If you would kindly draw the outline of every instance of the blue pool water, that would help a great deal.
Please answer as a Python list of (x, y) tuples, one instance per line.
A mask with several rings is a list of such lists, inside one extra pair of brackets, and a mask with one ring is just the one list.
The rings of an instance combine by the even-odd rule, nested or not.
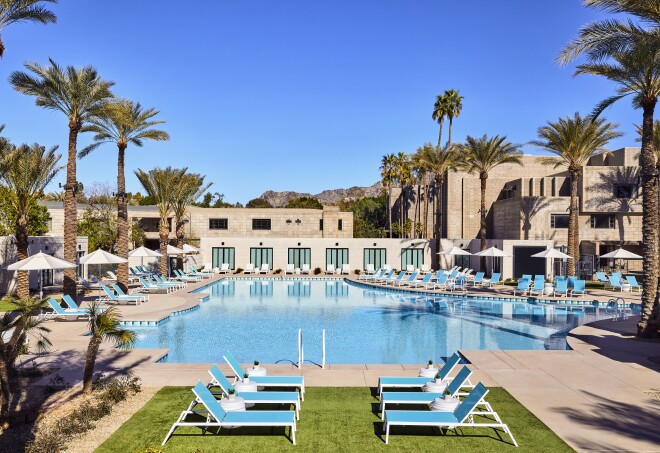
[(264, 363), (297, 362), (297, 331), (302, 328), (306, 361), (321, 363), (321, 329), (326, 329), (326, 363), (421, 363), (449, 356), (458, 349), (566, 349), (565, 334), (574, 327), (596, 319), (593, 310), (568, 310), (527, 303), (416, 295), (368, 288), (339, 280), (257, 280), (227, 279), (197, 291), (211, 296), (194, 311), (174, 317), (156, 327), (136, 327), (139, 337), (136, 348), (168, 348), (167, 362), (221, 363), (223, 353), (230, 350), (243, 363), (258, 360)]

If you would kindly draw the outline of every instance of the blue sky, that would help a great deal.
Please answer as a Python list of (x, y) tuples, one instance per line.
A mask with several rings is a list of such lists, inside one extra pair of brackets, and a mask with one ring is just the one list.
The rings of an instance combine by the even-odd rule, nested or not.
[[(0, 64), (0, 123), (6, 123), (5, 134), (14, 141), (67, 146), (67, 121), (63, 115), (38, 108), (30, 97), (14, 92), (5, 80), (27, 60), (45, 64), (50, 56), (62, 65), (94, 65), (104, 77), (116, 82), (114, 92), (160, 110), (172, 139), (165, 143), (146, 143), (143, 148), (129, 148), (127, 158), (127, 190), (140, 190), (132, 170), (157, 166), (183, 166), (206, 175), (228, 202), (246, 202), (268, 189), (317, 193), (324, 189), (373, 184), (379, 179), (379, 160), (385, 153), (412, 152), (426, 141), (437, 142), (438, 125), (430, 118), (436, 94), (451, 88), (461, 90), (464, 108), (454, 125), (454, 142), (468, 135), (501, 134), (518, 144), (530, 141), (543, 123), (578, 111), (588, 114), (596, 103), (613, 92), (613, 85), (593, 77), (573, 78), (573, 67), (561, 68), (553, 59), (584, 23), (599, 18), (596, 12), (584, 9), (578, 0), (531, 1), (527, 0), (421, 1), (412, 2), (394, 1), (199, 1), (194, 9), (172, 0), (62, 0), (53, 9), (59, 18), (57, 25), (18, 24), (1, 34), (7, 50)], [(116, 148), (106, 145), (78, 163), (78, 179), (85, 184), (104, 182), (116, 184)], [(610, 147), (636, 146), (633, 123), (640, 121), (642, 114), (625, 101), (605, 112), (608, 119), (620, 123), (625, 135)], [(82, 135), (78, 144), (84, 146), (91, 137)], [(529, 146), (525, 152), (538, 153)]]

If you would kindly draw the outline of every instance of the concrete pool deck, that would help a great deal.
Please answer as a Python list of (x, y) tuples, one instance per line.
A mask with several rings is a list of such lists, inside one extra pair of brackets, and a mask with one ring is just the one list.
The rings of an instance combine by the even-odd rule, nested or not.
[[(502, 386), (577, 451), (658, 451), (660, 443), (657, 421), (660, 416), (660, 396), (650, 394), (654, 391), (660, 392), (660, 342), (634, 340), (635, 318), (622, 321), (600, 321), (573, 329), (568, 340), (573, 350), (561, 351), (484, 351), (460, 350), (474, 372), (474, 381), (481, 380), (486, 386)], [(198, 379), (209, 380), (208, 370), (211, 364), (154, 363), (168, 351), (160, 349), (140, 349), (120, 351), (105, 343), (98, 357), (97, 370), (107, 372), (131, 370), (142, 379), (145, 386), (183, 385), (192, 386)], [(292, 364), (264, 364), (271, 375), (303, 374), (306, 386), (376, 386), (380, 375), (416, 375), (422, 364), (376, 364), (352, 365), (330, 364), (325, 369), (306, 363), (300, 370)], [(35, 362), (50, 367), (72, 384), (80, 381), (87, 342), (85, 322), (49, 322), (53, 347), (48, 355), (28, 357), (26, 363)], [(151, 302), (138, 306), (119, 306), (125, 320), (159, 320), (174, 312), (194, 307), (202, 296), (189, 292), (214, 280), (206, 280), (169, 295), (151, 295)], [(596, 297), (609, 298), (614, 293), (610, 291)], [(47, 385), (50, 377), (45, 377), (38, 384)], [(220, 365), (224, 372), (232, 374), (227, 366)]]

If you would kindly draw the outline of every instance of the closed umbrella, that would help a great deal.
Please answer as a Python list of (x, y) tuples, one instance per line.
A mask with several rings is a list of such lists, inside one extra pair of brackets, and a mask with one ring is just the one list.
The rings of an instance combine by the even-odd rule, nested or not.
[[(642, 256), (633, 253), (622, 248), (620, 248), (608, 253), (600, 256), (600, 258), (614, 259), (625, 260), (637, 260), (642, 259)], [(619, 264), (621, 269), (621, 261)]]
[(492, 261), (491, 262), (492, 267), (493, 265), (495, 256), (496, 257), (510, 257), (514, 256), (510, 254), (499, 249), (495, 247), (491, 247), (489, 248), (474, 254), (476, 256), (491, 257)]
[[(71, 263), (40, 252), (25, 259), (9, 265), (6, 269), (14, 271), (49, 270), (62, 269), (75, 268), (76, 264)], [(42, 283), (41, 275), (39, 276), (40, 288), (40, 298), (43, 298)]]
[[(533, 257), (548, 259), (552, 259), (554, 263), (554, 259), (568, 259), (572, 257), (554, 248), (551, 248), (530, 256)], [(552, 266), (553, 271), (552, 274), (552, 278), (554, 281), (554, 266)]]
[[(84, 264), (91, 265), (95, 264), (98, 265), (99, 275), (100, 273), (100, 266), (104, 264), (112, 264), (127, 263), (128, 261), (127, 259), (117, 256), (103, 250), (99, 249), (95, 251), (82, 257), (78, 260), (80, 264)], [(99, 286), (99, 297), (101, 294), (101, 289)]]

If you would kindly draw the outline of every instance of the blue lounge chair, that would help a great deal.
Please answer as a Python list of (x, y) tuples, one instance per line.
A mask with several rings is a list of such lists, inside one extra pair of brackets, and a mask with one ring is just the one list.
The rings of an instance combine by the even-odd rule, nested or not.
[[(378, 395), (382, 394), (384, 388), (420, 388), (433, 379), (428, 377), (401, 377), (383, 376), (379, 378), (378, 389)], [(441, 379), (447, 379), (448, 376), (460, 361), (460, 356), (455, 352), (438, 371)]]
[(50, 318), (57, 317), (62, 317), (65, 319), (76, 320), (79, 318), (89, 318), (89, 313), (87, 310), (70, 308), (64, 309), (54, 298), (49, 298), (47, 301), (49, 305), (53, 310), (53, 313), (46, 314), (46, 317)]
[(609, 282), (608, 286), (612, 289), (618, 289), (622, 292), (622, 287), (621, 283), (620, 278), (616, 277), (613, 275), (609, 277)]
[(186, 274), (182, 271), (178, 269), (174, 269), (173, 272), (175, 276), (174, 278), (178, 280), (189, 282), (198, 282), (202, 280), (202, 276), (195, 276)]
[(395, 277), (397, 278), (392, 278), (384, 280), (385, 285), (392, 283), (393, 286), (397, 281), (402, 281), (406, 274), (406, 271), (402, 271)]
[(529, 280), (531, 283), (532, 279), (532, 275), (530, 274), (523, 274), (521, 278), (523, 278)]
[(573, 288), (570, 292), (570, 296), (577, 295), (584, 296), (586, 293), (585, 289), (586, 285), (586, 284), (585, 280), (576, 280)]
[(622, 274), (618, 272), (612, 272), (611, 275), (616, 278), (620, 281), (622, 277)]
[(545, 283), (544, 276), (535, 276), (535, 278), (532, 287), (529, 288), (528, 293), (530, 296), (534, 294), (541, 295), (544, 291), (545, 287)]
[(154, 274), (150, 277), (146, 277), (148, 281), (152, 281), (159, 285), (168, 286), (177, 289), (181, 289), (186, 286), (186, 282), (174, 282), (169, 280), (161, 275)]
[(415, 271), (409, 276), (410, 277), (406, 280), (397, 280), (393, 282), (393, 286), (401, 286), (410, 285), (416, 280), (419, 273)]
[[(432, 289), (446, 289), (447, 287), (448, 275), (439, 271), (436, 275), (436, 277), (435, 282), (430, 283), (429, 286), (432, 285)], [(427, 285), (427, 289), (429, 288)]]
[(568, 276), (567, 279), (567, 285), (569, 289), (571, 289), (575, 286), (574, 285), (576, 278), (575, 276)]
[(126, 303), (124, 304), (134, 303), (138, 306), (142, 300), (142, 297), (122, 296), (117, 295), (108, 287), (104, 285), (102, 288), (106, 294), (109, 300), (115, 302), (119, 304)]
[(145, 290), (149, 292), (160, 292), (164, 291), (168, 293), (175, 290), (172, 286), (167, 285), (159, 285), (154, 283), (146, 277), (139, 277), (139, 280)]
[(523, 294), (527, 292), (529, 288), (529, 280), (525, 278), (521, 278), (518, 280), (518, 284), (517, 286), (514, 290), (513, 295), (515, 296), (517, 291), (518, 292)]
[[(61, 296), (64, 303), (65, 302), (69, 308), (74, 310), (78, 310), (82, 312), (86, 311), (86, 309), (82, 307), (81, 307), (72, 299), (70, 295), (65, 295)], [(97, 307), (96, 310), (101, 311), (105, 309), (101, 307)]]
[(135, 297), (140, 297), (142, 302), (148, 302), (149, 298), (149, 294), (145, 293), (136, 293), (126, 294), (119, 285), (115, 283), (111, 286), (115, 291), (115, 292), (118, 296)]
[(426, 287), (431, 281), (433, 275), (432, 273), (428, 273), (426, 274), (425, 274), (422, 280), (415, 280), (411, 282), (410, 283), (411, 287), (417, 287), (422, 286)]
[(477, 286), (477, 285), (481, 286), (482, 284), (483, 279), (485, 275), (485, 273), (483, 272), (477, 272), (477, 275), (476, 273), (474, 279), (472, 282), (472, 286)]
[(557, 279), (555, 285), (554, 295), (557, 296), (568, 296), (568, 283), (566, 279)]
[(607, 284), (609, 281), (604, 272), (596, 272), (596, 275), (597, 279), (599, 282)]
[[(256, 392), (236, 392), (236, 396), (243, 398), (246, 404), (281, 404), (292, 405), (295, 407), (296, 419), (299, 420), (300, 408), (300, 398), (299, 393), (295, 391), (291, 392), (275, 392), (271, 391), (267, 392)], [(209, 372), (212, 378), (212, 380), (207, 387), (212, 391), (212, 387), (220, 387), (224, 395), (229, 395), (229, 391), (235, 388), (221, 371), (217, 365), (213, 365)]]
[[(250, 380), (260, 386), (271, 387), (292, 387), (300, 390), (301, 399), (304, 401), (304, 397), (305, 389), (303, 376), (250, 376)], [(243, 378), (245, 372), (236, 358), (229, 352), (222, 357), (224, 359), (236, 375), (237, 379)]]
[[(382, 392), (380, 396), (380, 406), (381, 418), (384, 418), (387, 404), (419, 404), (428, 405), (432, 403), (434, 399), (443, 397), (445, 393), (423, 392)], [(472, 372), (467, 366), (464, 366), (447, 386), (447, 390), (452, 397), (460, 395), (459, 390), (463, 387), (473, 387), (469, 381), (469, 378)]]
[(488, 287), (492, 287), (500, 283), (501, 273), (493, 273), (490, 279), (483, 279), (482, 287), (485, 283)]
[(467, 291), (466, 286), (467, 280), (467, 276), (465, 275), (459, 275), (455, 280), (447, 283), (447, 286), (450, 291), (454, 292), (458, 290), (459, 291)]
[[(484, 399), (489, 390), (481, 383), (479, 383), (453, 412), (431, 411), (386, 411), (383, 428), (385, 435), (385, 443), (388, 444), (391, 426), (404, 426), (408, 425), (421, 426), (428, 426), (442, 428), (454, 429), (462, 427), (502, 429), (511, 439), (514, 445), (518, 446), (508, 426), (502, 422), (499, 416)], [(484, 422), (475, 421), (472, 416), (488, 415), (495, 419), (495, 422), (488, 421)], [(479, 404), (486, 404), (486, 411), (474, 411)]]
[(626, 280), (630, 286), (632, 292), (633, 289), (637, 289), (639, 293), (640, 291), (641, 293), (641, 287), (634, 276), (630, 275), (626, 275)]
[(396, 271), (392, 270), (388, 272), (387, 275), (373, 279), (378, 283), (380, 283), (385, 282), (392, 279)]
[[(291, 440), (294, 445), (296, 444), (295, 436), (296, 426), (295, 415), (293, 411), (244, 411), (228, 412), (224, 410), (220, 404), (202, 382), (198, 382), (192, 390), (196, 397), (187, 410), (183, 411), (177, 420), (172, 426), (162, 443), (164, 445), (178, 427), (197, 427), (202, 428), (204, 433), (210, 428), (233, 427), (241, 427), (245, 426), (256, 427), (289, 427)], [(202, 411), (193, 409), (199, 404), (203, 405), (206, 409)], [(186, 422), (187, 416), (194, 416), (194, 421)]]

